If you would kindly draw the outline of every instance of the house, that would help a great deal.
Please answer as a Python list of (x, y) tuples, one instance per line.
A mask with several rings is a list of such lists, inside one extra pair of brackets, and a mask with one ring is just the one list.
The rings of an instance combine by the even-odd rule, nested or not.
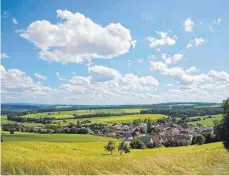
[(143, 136), (139, 136), (139, 138), (143, 143), (148, 144), (153, 143), (152, 136), (153, 135), (147, 135)]
[(122, 125), (116, 125), (113, 127), (117, 130), (120, 130), (122, 127)]
[(136, 136), (138, 136), (142, 134), (138, 131), (135, 131), (134, 134)]
[(177, 128), (173, 128), (171, 127), (166, 129), (166, 133), (177, 134), (180, 132)]
[(208, 132), (212, 132), (213, 131), (213, 127), (202, 127), (204, 128), (199, 128), (195, 130), (200, 133)]
[(164, 142), (172, 141), (177, 140), (175, 141), (185, 140), (192, 141), (193, 135), (189, 135), (177, 134), (163, 134), (165, 135), (160, 135), (160, 139), (162, 139), (159, 141)]
[(160, 138), (159, 135), (156, 135), (152, 136), (152, 139), (153, 143), (158, 144), (160, 142)]
[(188, 135), (189, 133), (189, 131), (185, 130), (181, 130), (179, 133), (179, 134)]
[(124, 132), (122, 139), (125, 141), (131, 141), (133, 138), (131, 132), (126, 132), (125, 134)]

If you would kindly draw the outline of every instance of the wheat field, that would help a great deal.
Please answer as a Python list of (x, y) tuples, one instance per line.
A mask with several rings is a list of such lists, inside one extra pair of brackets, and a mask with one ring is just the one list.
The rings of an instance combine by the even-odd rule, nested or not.
[[(4, 141), (1, 146), (2, 156), (2, 163), (1, 170), (3, 175), (8, 174), (26, 175), (27, 174), (31, 175), (33, 174), (37, 175), (56, 174), (60, 175), (67, 174), (79, 174), (83, 175), (98, 174), (181, 174), (229, 174), (229, 154), (223, 147), (221, 143), (214, 143), (197, 146), (196, 145), (190, 146), (171, 148), (163, 148), (139, 150), (131, 150), (131, 153), (120, 155), (116, 150), (112, 156), (109, 153), (104, 151), (104, 146), (111, 138), (101, 137), (88, 135), (48, 134), (39, 134), (19, 133), (15, 135), (3, 134), (2, 136)], [(117, 146), (120, 140), (115, 139)]]

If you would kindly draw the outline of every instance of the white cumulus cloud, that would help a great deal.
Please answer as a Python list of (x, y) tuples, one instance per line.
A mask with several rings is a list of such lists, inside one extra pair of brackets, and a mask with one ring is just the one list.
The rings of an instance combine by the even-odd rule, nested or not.
[(196, 46), (198, 46), (204, 44), (205, 41), (204, 38), (200, 37), (201, 38), (195, 38), (195, 42)]
[(93, 81), (100, 82), (104, 82), (112, 80), (116, 80), (121, 78), (121, 74), (117, 71), (113, 69), (107, 67), (101, 66), (94, 65), (96, 66), (92, 66), (88, 68), (88, 72), (91, 77)]
[(175, 36), (172, 37), (168, 36), (169, 35), (165, 32), (160, 31), (156, 31), (156, 32), (160, 37), (161, 38), (149, 37), (151, 36), (147, 37), (147, 39), (150, 43), (149, 44), (150, 47), (167, 46), (174, 45), (176, 42), (177, 37)]
[(186, 32), (193, 32), (194, 28), (194, 22), (190, 19), (192, 18), (187, 18), (184, 22), (184, 27)]
[(39, 20), (32, 23), (28, 26), (26, 30), (21, 33), (21, 36), (35, 44), (40, 50), (40, 57), (45, 60), (58, 62), (65, 63), (80, 63), (94, 58), (109, 59), (127, 53), (131, 47), (136, 47), (136, 41), (132, 39), (131, 35), (130, 30), (124, 27), (119, 23), (111, 23), (104, 27), (100, 25), (95, 23), (89, 18), (80, 13), (73, 13), (67, 10), (57, 10), (57, 16), (60, 20), (58, 23), (54, 24), (49, 21), (45, 20)]

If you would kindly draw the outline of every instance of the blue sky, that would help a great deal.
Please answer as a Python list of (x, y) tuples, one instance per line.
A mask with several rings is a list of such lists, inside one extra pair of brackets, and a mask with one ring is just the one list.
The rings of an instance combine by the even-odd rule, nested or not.
[(3, 102), (49, 103), (68, 104), (138, 104), (180, 101), (203, 101), (220, 102), (229, 95), (229, 48), (229, 22), (228, 1), (146, 1), (104, 1), (46, 0), (33, 1), (23, 0), (12, 1), (2, 0), (1, 13), (1, 22), (2, 28), (1, 37), (2, 41), (1, 54), (1, 98)]

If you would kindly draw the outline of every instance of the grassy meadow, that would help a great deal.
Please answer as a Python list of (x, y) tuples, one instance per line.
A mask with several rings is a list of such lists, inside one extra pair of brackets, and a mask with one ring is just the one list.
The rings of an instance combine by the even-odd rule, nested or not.
[(140, 109), (94, 109), (90, 110), (79, 110), (69, 111), (51, 112), (47, 112), (31, 114), (25, 115), (21, 117), (25, 117), (35, 118), (46, 117), (53, 117), (57, 119), (59, 118), (63, 119), (64, 118), (72, 118), (73, 116), (73, 114), (78, 115), (96, 114), (97, 113), (113, 113), (117, 114), (126, 113), (138, 113), (142, 110)]
[(200, 121), (190, 122), (188, 123), (190, 124), (197, 125), (197, 123), (202, 124), (204, 126), (210, 126), (210, 127), (214, 126), (214, 121), (219, 121), (223, 118), (222, 114), (217, 114), (219, 115), (210, 115), (213, 117), (211, 118), (204, 119), (205, 116), (200, 116), (201, 120)]
[[(5, 134), (2, 135), (4, 141), (2, 144), (2, 161), (1, 170), (3, 175), (9, 174), (28, 175), (36, 174), (34, 175), (57, 174), (63, 175), (70, 174), (171, 174), (224, 174), (229, 174), (229, 154), (223, 147), (221, 143), (214, 143), (197, 146), (190, 146), (171, 148), (165, 148), (138, 150), (131, 150), (131, 153), (120, 156), (116, 150), (113, 156), (104, 151), (104, 146), (110, 138), (89, 135), (63, 134), (42, 134), (17, 133), (16, 131), (15, 135)], [(116, 144), (118, 144), (118, 140), (116, 140)]]

